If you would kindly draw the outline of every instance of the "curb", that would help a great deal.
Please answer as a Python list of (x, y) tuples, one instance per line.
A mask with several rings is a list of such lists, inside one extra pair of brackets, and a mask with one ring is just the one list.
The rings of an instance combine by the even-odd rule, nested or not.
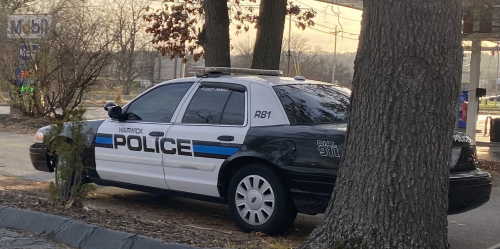
[(71, 219), (44, 213), (0, 206), (0, 227), (21, 230), (40, 235), (48, 236), (56, 241), (71, 247), (82, 249), (108, 249), (112, 248), (121, 249), (201, 249), (201, 248), (178, 244), (171, 244), (155, 239), (143, 236), (96, 227)]

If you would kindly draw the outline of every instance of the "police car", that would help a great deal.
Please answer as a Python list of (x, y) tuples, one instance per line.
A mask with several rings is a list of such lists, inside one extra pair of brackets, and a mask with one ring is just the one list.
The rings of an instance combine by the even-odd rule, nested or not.
[[(292, 225), (298, 212), (308, 214), (317, 214), (325, 211), (333, 189), (345, 141), (350, 91), (340, 86), (307, 80), (302, 77), (291, 78), (280, 77), (280, 71), (262, 70), (248, 70), (229, 68), (205, 68), (198, 77), (178, 79), (162, 83), (145, 92), (123, 107), (108, 103), (105, 107), (110, 117), (105, 120), (88, 121), (87, 125), (93, 130), (86, 135), (87, 145), (84, 154), (84, 163), (88, 180), (98, 185), (111, 186), (143, 191), (175, 195), (227, 204), (236, 223), (244, 232), (257, 231), (272, 234), (283, 232)], [(451, 166), (449, 201), (449, 214), (460, 213), (477, 207), (489, 201), (491, 189), (491, 175), (477, 169), (475, 142), (465, 134), (455, 132)], [(48, 157), (42, 139), (51, 127), (44, 127), (38, 131), (30, 152), (32, 163), (37, 170), (53, 172), (56, 159)]]

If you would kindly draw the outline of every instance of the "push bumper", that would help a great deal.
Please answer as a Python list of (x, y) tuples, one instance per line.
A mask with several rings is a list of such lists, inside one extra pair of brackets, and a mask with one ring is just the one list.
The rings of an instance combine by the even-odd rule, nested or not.
[(39, 143), (36, 143), (30, 146), (30, 158), (33, 165), (35, 169), (39, 171), (50, 172), (54, 172), (54, 169), (50, 162), (48, 155), (47, 157), (47, 152), (46, 148), (43, 144)]
[(490, 174), (479, 170), (456, 173), (450, 173), (449, 190), (449, 208), (448, 213), (451, 215), (465, 212), (476, 208), (488, 202), (489, 201), (492, 187), (492, 180)]

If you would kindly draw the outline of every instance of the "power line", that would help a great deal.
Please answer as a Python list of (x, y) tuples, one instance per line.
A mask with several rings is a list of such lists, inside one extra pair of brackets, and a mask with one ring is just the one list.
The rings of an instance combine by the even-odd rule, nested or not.
[[(329, 32), (314, 28), (315, 27), (307, 27), (313, 30), (315, 30), (319, 32), (326, 33), (324, 34), (329, 34), (331, 35), (335, 33), (333, 32)], [(357, 39), (356, 39), (348, 37), (341, 36), (341, 38), (346, 39), (355, 40), (359, 40)]]
[[(359, 34), (351, 33), (343, 31), (343, 27), (342, 30), (338, 31), (340, 32), (351, 35), (355, 35), (359, 36)], [(315, 25), (326, 28), (331, 29), (330, 27), (323, 25), (315, 23), (314, 25)]]
[(339, 15), (332, 14), (322, 10), (315, 9), (315, 8), (310, 6), (310, 5), (305, 4), (299, 1), (295, 1), (310, 8), (319, 12), (321, 12), (325, 14), (329, 15), (343, 19), (351, 21), (360, 22), (360, 20), (356, 20), (344, 17), (342, 17)]
[[(307, 27), (313, 30), (327, 34), (331, 34), (329, 35), (335, 34), (335, 31), (325, 31), (311, 26)], [(359, 34), (348, 33), (343, 31), (337, 31), (343, 33), (350, 35), (354, 35), (359, 36)], [(353, 38), (341, 36), (342, 38), (354, 40), (359, 40)], [(299, 21), (292, 19), (292, 21), (294, 21), (296, 23)], [(291, 17), (287, 17), (288, 20)], [(329, 27), (326, 28), (330, 29)], [(325, 25), (324, 27), (326, 27)]]

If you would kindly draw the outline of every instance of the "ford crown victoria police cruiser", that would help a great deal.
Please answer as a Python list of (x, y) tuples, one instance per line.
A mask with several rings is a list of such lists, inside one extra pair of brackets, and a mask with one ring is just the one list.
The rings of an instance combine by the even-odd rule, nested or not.
[[(87, 142), (84, 158), (88, 181), (98, 184), (152, 192), (166, 193), (228, 204), (233, 218), (243, 231), (260, 231), (270, 234), (283, 232), (294, 222), (297, 212), (309, 214), (321, 213), (325, 211), (334, 186), (344, 145), (350, 91), (339, 86), (297, 78), (279, 77), (277, 72), (262, 70), (257, 71), (221, 68), (205, 69), (202, 77), (178, 79), (159, 84), (136, 98), (122, 108), (111, 103), (106, 105), (110, 118), (86, 123), (94, 132), (86, 134)], [(449, 214), (460, 213), (477, 207), (489, 201), (491, 189), (491, 175), (477, 169), (475, 142), (465, 134), (457, 133), (453, 137), (454, 143), (449, 183)], [(31, 160), (36, 170), (53, 172), (57, 159), (48, 157), (43, 143), (43, 137), (51, 127), (44, 127), (38, 131), (35, 141), (30, 150)], [(245, 75), (226, 75), (230, 72)]]

